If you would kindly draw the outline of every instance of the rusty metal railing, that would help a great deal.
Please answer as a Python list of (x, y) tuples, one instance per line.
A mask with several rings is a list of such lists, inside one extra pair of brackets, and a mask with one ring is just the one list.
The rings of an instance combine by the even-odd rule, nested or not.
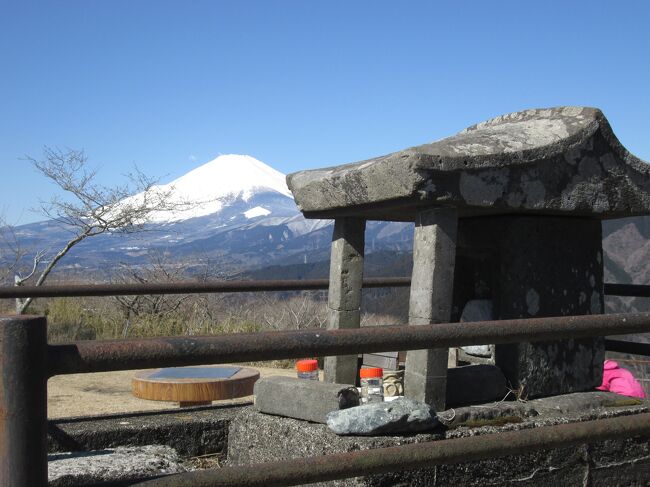
[(415, 326), (383, 326), (330, 330), (322, 329), (229, 334), (216, 336), (192, 336), (113, 340), (95, 340), (48, 346), (48, 375), (98, 372), (149, 368), (298, 358), (306, 356), (328, 356), (401, 350), (456, 347), (474, 344), (497, 344), (634, 333), (650, 331), (650, 313), (637, 313), (506, 320), (476, 322), (439, 324)]
[[(305, 290), (327, 290), (329, 285), (329, 279), (314, 279), (310, 280), (249, 280), (163, 283), (129, 284), (96, 284), (6, 287), (0, 287), (0, 299), (22, 298), (55, 297), (111, 296), (124, 295), (218, 293), (294, 291)], [(410, 278), (406, 277), (365, 278), (362, 284), (364, 288), (405, 287), (410, 286)]]
[[(650, 344), (629, 341), (617, 339), (605, 339), (605, 346), (606, 350), (610, 351), (635, 355), (650, 356)], [(622, 284), (616, 284), (606, 283), (604, 286), (604, 294), (610, 296), (633, 297), (650, 297), (650, 285)]]
[[(312, 279), (310, 280), (254, 280), (220, 281), (131, 284), (98, 284), (27, 286), (6, 286), (0, 287), (0, 299), (55, 297), (114, 296), (121, 295), (217, 293), (252, 292), (294, 291), (305, 290), (327, 290), (329, 283), (328, 279)], [(614, 296), (650, 297), (650, 285), (615, 284), (604, 283), (604, 294)], [(363, 288), (404, 287), (409, 287), (412, 280), (408, 277), (382, 277), (363, 279)]]
[[(626, 334), (650, 331), (650, 313), (635, 313), (466, 323), (460, 328), (456, 323), (413, 327), (393, 326), (351, 330), (314, 330), (227, 335), (215, 337), (180, 337), (82, 342), (64, 345), (47, 345), (46, 322), (43, 317), (23, 316), (0, 317), (0, 477), (6, 485), (47, 486), (47, 379), (53, 375), (139, 368), (293, 358), (305, 356), (332, 355), (498, 343)], [(553, 447), (557, 443), (593, 441), (649, 432), (650, 415), (637, 415), (630, 419), (602, 420), (596, 422), (507, 433), (513, 437), (504, 442), (503, 436), (458, 439), (391, 449), (321, 457), (263, 466), (267, 474), (250, 476), (251, 469), (221, 469), (218, 475), (208, 472), (161, 478), (150, 485), (289, 485), (379, 472), (378, 468), (397, 470), (458, 461), (485, 458), (508, 454), (511, 445), (518, 445), (511, 452)], [(0, 298), (210, 293), (315, 290), (327, 290), (328, 280), (243, 281), (155, 284), (74, 285), (0, 288)], [(604, 284), (607, 295), (650, 297), (650, 286)], [(365, 278), (363, 285), (368, 288), (410, 286), (410, 278)], [(647, 346), (614, 340), (606, 340), (609, 350), (647, 354)], [(401, 460), (390, 463), (388, 457)], [(367, 471), (363, 465), (375, 465)]]
[[(46, 341), (46, 321), (43, 317), (23, 316), (0, 316), (0, 475), (7, 485), (45, 486), (47, 482), (46, 414), (47, 378), (59, 374), (116, 370), (135, 368), (293, 358), (309, 355), (341, 355), (401, 349), (405, 350), (489, 343), (505, 343), (644, 332), (650, 330), (650, 313), (581, 316), (464, 323), (462, 327), (454, 323), (417, 326), (392, 326), (342, 330), (314, 330), (225, 335), (214, 337), (183, 337), (79, 342), (65, 345), (48, 345)], [(608, 432), (603, 434), (617, 436), (646, 432), (647, 423), (634, 422), (641, 427), (615, 423), (600, 423)], [(169, 485), (197, 485), (191, 476), (163, 480)], [(286, 485), (300, 480), (290, 468), (280, 482)], [(550, 443), (526, 440), (524, 434), (522, 441), (531, 448), (543, 448)], [(353, 462), (351, 469), (323, 475), (346, 476), (356, 475)], [(585, 432), (577, 434), (573, 427), (566, 427), (577, 435), (575, 441), (590, 439)], [(220, 485), (211, 479), (200, 485)], [(224, 485), (253, 485), (247, 481)], [(418, 463), (406, 464), (411, 468), (417, 468)], [(361, 456), (357, 462), (366, 461)], [(445, 461), (443, 455), (437, 461)]]

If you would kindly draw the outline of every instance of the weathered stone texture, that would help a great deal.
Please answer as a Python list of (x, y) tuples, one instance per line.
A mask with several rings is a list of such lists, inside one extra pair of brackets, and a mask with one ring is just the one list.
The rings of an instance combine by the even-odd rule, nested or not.
[[(453, 418), (447, 431), (401, 436), (362, 437), (358, 436), (337, 436), (324, 425), (260, 414), (250, 410), (244, 411), (232, 422), (229, 439), (229, 465), (240, 465), (353, 451), (493, 433), (645, 412), (649, 410), (647, 401), (639, 401), (637, 405), (621, 406), (628, 398), (605, 392), (567, 394), (561, 398), (548, 398), (532, 400), (525, 403), (508, 402), (461, 408), (440, 413), (439, 418)], [(545, 487), (559, 485), (638, 486), (649, 485), (647, 472), (650, 438), (611, 441), (574, 447), (554, 449), (475, 462), (441, 466), (415, 471), (386, 474), (313, 484), (323, 486), (436, 486), (459, 485), (471, 487), (514, 485), (532, 487)]]
[[(414, 257), (409, 306), (409, 324), (417, 326), (433, 323), (445, 323), (450, 321), (452, 301), (457, 229), (458, 220), (455, 209), (439, 208), (419, 212), (415, 224), (413, 253)], [(448, 349), (411, 350), (407, 353), (404, 384), (405, 396), (431, 405), (438, 410), (445, 409), (446, 382), (448, 359)]]
[(120, 447), (109, 450), (52, 454), (48, 458), (48, 474), (50, 487), (75, 487), (96, 485), (107, 483), (111, 485), (118, 483), (122, 485), (155, 476), (186, 472), (187, 468), (174, 450), (170, 447), (158, 445), (135, 447)]
[(328, 295), (328, 305), (331, 309), (339, 311), (355, 311), (359, 310), (361, 300), (360, 291), (362, 285), (365, 235), (365, 220), (349, 218), (340, 218), (335, 221), (332, 239), (329, 294)]
[[(344, 384), (335, 384), (277, 376), (259, 379), (255, 385), (255, 409), (264, 413), (325, 424), (327, 413), (359, 405), (359, 399), (357, 391)], [(508, 391), (504, 376), (497, 367), (490, 365), (476, 365), (456, 368), (448, 370), (447, 391), (447, 402), (453, 406), (465, 405), (503, 399)], [(384, 404), (393, 406), (394, 402)]]
[[(443, 317), (439, 321), (456, 321), (466, 302), (476, 298), (488, 299), (494, 302), (494, 317), (498, 319), (601, 313), (603, 304), (602, 285), (602, 252), (600, 246), (600, 226), (599, 221), (556, 217), (500, 217), (488, 219), (464, 219), (460, 221), (458, 267), (454, 281), (454, 305), (449, 320)], [(524, 385), (524, 393), (530, 397), (590, 389), (600, 384), (602, 363), (604, 356), (602, 339), (582, 339), (557, 342), (498, 346), (498, 364), (505, 371), (509, 384), (514, 388)], [(451, 283), (445, 278), (437, 294), (432, 292), (434, 285), (430, 283), (437, 270), (434, 266), (428, 266), (424, 264), (416, 265), (414, 284), (418, 282), (417, 271), (422, 275), (428, 292), (420, 294), (411, 301), (430, 309), (442, 309), (432, 299), (443, 301)], [(420, 377), (425, 377), (429, 366), (425, 352), (411, 351), (408, 355), (410, 360), (419, 353), (426, 356), (421, 360)], [(425, 323), (438, 321), (434, 316), (424, 317), (422, 312), (411, 321)], [(444, 359), (439, 365), (442, 371)], [(430, 247), (431, 255), (436, 248)]]
[[(330, 279), (328, 297), (328, 329), (355, 328), (360, 327), (360, 312), (363, 271), (365, 236), (365, 220), (350, 218), (337, 218), (335, 224), (332, 239), (330, 270)], [(346, 384), (355, 384), (357, 376), (357, 356), (353, 355), (326, 357), (324, 363), (324, 378), (326, 382)]]
[[(493, 302), (495, 319), (502, 319), (597, 314), (603, 313), (603, 278), (600, 222), (596, 220), (555, 217), (509, 217), (461, 219), (459, 225), (459, 246), (452, 319), (456, 318), (467, 302), (476, 298), (489, 299)], [(512, 388), (525, 387), (524, 394), (532, 397), (592, 389), (601, 384), (604, 349), (602, 338), (588, 338), (541, 343), (496, 346), (495, 362), (503, 371)]]
[(458, 220), (456, 210), (446, 208), (435, 208), (419, 212), (417, 218), (414, 230), (413, 255), (413, 264), (409, 306), (409, 324), (446, 323), (449, 319), (451, 310)]
[(451, 137), (369, 160), (329, 168), (297, 172), (288, 176), (287, 181), (299, 207), (308, 217), (359, 216), (374, 219), (413, 221), (418, 207), (444, 205), (458, 207), (462, 217), (471, 215), (515, 213), (568, 213), (607, 218), (650, 213), (650, 167), (627, 151), (615, 137), (607, 120), (599, 109), (584, 107), (558, 107), (530, 110), (508, 114), (474, 125)]
[(371, 403), (342, 410), (336, 410), (327, 414), (327, 426), (338, 435), (352, 435), (371, 436), (391, 434), (405, 434), (432, 430), (439, 425), (435, 412), (430, 406), (424, 403), (407, 399), (402, 397), (392, 401)]
[[(228, 465), (245, 465), (255, 463), (323, 455), (331, 453), (354, 451), (361, 449), (379, 448), (385, 446), (394, 446), (397, 442), (412, 443), (417, 438), (437, 439), (442, 438), (441, 434), (421, 434), (403, 437), (366, 437), (338, 436), (325, 425), (261, 414), (254, 411), (244, 411), (232, 422), (229, 434), (229, 448)], [(368, 485), (353, 479), (314, 484), (315, 485), (341, 486), (354, 485)], [(383, 484), (387, 485), (405, 485), (403, 484)]]
[(86, 451), (107, 449), (125, 445), (140, 446), (155, 444), (173, 447), (181, 456), (194, 456), (217, 453), (225, 455), (229, 425), (232, 418), (240, 411), (242, 406), (210, 406), (203, 407), (139, 413), (52, 420), (48, 422), (48, 451), (52, 453), (71, 451)]
[(260, 412), (321, 423), (325, 423), (327, 414), (331, 412), (359, 405), (359, 395), (356, 388), (341, 384), (325, 383), (317, 381), (278, 376), (273, 376), (258, 380), (254, 385), (255, 407)]
[(437, 468), (436, 482), (432, 486), (505, 486), (544, 487), (557, 486), (576, 487), (584, 485), (586, 460), (585, 447), (573, 447), (560, 449), (547, 450), (516, 456), (511, 456), (506, 459), (498, 459), (455, 465), (445, 465)]

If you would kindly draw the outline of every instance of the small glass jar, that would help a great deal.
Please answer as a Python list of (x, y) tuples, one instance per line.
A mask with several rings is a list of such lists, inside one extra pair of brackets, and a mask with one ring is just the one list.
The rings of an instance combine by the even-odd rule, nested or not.
[(313, 359), (304, 359), (296, 362), (297, 377), (300, 379), (316, 380), (317, 382), (319, 379), (318, 364), (317, 360)]
[(361, 402), (363, 404), (374, 402), (384, 402), (383, 379), (383, 369), (375, 367), (366, 367), (360, 369)]

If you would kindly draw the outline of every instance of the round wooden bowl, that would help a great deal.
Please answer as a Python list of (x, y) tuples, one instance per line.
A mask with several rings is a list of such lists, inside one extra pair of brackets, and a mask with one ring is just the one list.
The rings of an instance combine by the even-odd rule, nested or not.
[(137, 372), (132, 381), (132, 392), (135, 397), (151, 400), (180, 402), (180, 407), (210, 404), (212, 401), (230, 399), (252, 395), (254, 383), (259, 379), (259, 371), (250, 368), (223, 366), (195, 366), (187, 367), (166, 368)]

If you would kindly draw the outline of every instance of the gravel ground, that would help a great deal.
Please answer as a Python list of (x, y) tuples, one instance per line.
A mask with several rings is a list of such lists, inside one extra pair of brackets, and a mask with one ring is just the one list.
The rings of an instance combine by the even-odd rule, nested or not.
[[(54, 377), (48, 381), (48, 418), (56, 418), (101, 415), (106, 414), (161, 410), (177, 407), (177, 403), (145, 400), (134, 397), (131, 393), (131, 379), (137, 371), (118, 371), (87, 374), (78, 374), (58, 376)], [(261, 378), (272, 375), (295, 376), (295, 371), (288, 369), (280, 369), (264, 367), (253, 367), (260, 371)], [(214, 402), (221, 404), (248, 402), (252, 401), (252, 396), (231, 400)]]

